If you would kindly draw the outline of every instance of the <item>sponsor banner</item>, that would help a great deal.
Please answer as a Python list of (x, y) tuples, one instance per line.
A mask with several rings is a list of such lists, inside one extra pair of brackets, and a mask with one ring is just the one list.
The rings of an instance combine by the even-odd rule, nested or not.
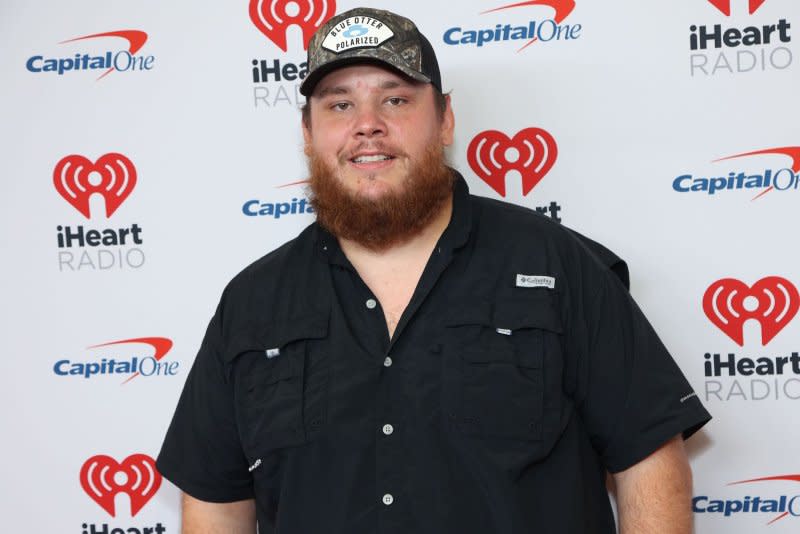
[(79, 221), (56, 225), (56, 237), (58, 268), (60, 272), (91, 271), (118, 269), (139, 269), (145, 262), (143, 227), (138, 222), (122, 226), (116, 225), (110, 227), (105, 224), (112, 217), (133, 192), (138, 180), (138, 173), (131, 159), (120, 153), (106, 153), (93, 162), (82, 155), (71, 154), (58, 161), (53, 172), (53, 182), (56, 192), (89, 223)]
[(155, 56), (142, 51), (148, 41), (148, 34), (144, 31), (127, 29), (96, 33), (63, 40), (58, 45), (69, 45), (61, 47), (61, 51), (43, 52), (29, 57), (24, 64), (29, 73), (37, 75), (55, 75), (60, 76), (81, 73), (94, 75), (98, 81), (115, 72), (128, 73), (138, 73), (150, 71), (155, 67)]
[[(86, 495), (93, 501), (110, 517), (116, 520), (112, 522), (100, 521), (87, 521), (82, 523), (82, 534), (164, 534), (169, 532), (162, 522), (146, 525), (142, 525), (134, 519), (159, 491), (163, 478), (156, 468), (154, 459), (148, 455), (138, 453), (129, 456), (120, 462), (108, 455), (100, 454), (93, 456), (84, 462), (80, 469), (79, 476), (80, 485)], [(130, 506), (123, 509), (119, 505), (118, 495), (125, 495)]]
[[(748, 195), (751, 201), (757, 200), (772, 192), (773, 197), (777, 193), (789, 194), (796, 193), (800, 187), (800, 146), (786, 146), (749, 151), (719, 158), (712, 161), (718, 167), (724, 163), (727, 174), (713, 173), (682, 174), (673, 179), (672, 184), (673, 191), (684, 194), (698, 194), (718, 198), (722, 196), (741, 194)], [(758, 165), (766, 156), (778, 156), (785, 161), (783, 166), (763, 167)]]
[(139, 377), (140, 381), (155, 377), (170, 377), (178, 374), (181, 362), (166, 359), (173, 346), (172, 340), (164, 337), (141, 337), (102, 343), (87, 347), (87, 353), (77, 357), (62, 357), (55, 361), (52, 368), (54, 375), (68, 379), (95, 379), (117, 378), (124, 385)]
[[(271, 196), (266, 200), (262, 198), (251, 198), (244, 202), (241, 207), (241, 211), (245, 216), (271, 219), (275, 220), (298, 215), (306, 215), (313, 214), (314, 211), (308, 198), (304, 194), (299, 196), (296, 192), (290, 197), (284, 194), (281, 198), (274, 198)], [(306, 180), (276, 186), (276, 189), (295, 188), (302, 185), (307, 184)]]
[[(446, 45), (468, 47), (512, 46), (521, 51), (536, 43), (550, 44), (554, 42), (571, 41), (581, 37), (582, 25), (566, 19), (572, 14), (576, 6), (575, 0), (528, 0), (500, 6), (483, 11), (480, 15), (486, 15), (486, 24), (480, 27), (452, 26), (443, 33), (442, 40)], [(549, 11), (552, 15), (550, 17), (542, 16)]]
[[(289, 106), (296, 107), (304, 103), (305, 99), (299, 92), (300, 85), (308, 73), (305, 52), (314, 32), (336, 13), (336, 0), (309, 0), (301, 3), (289, 0), (251, 0), (249, 6), (249, 15), (252, 23), (270, 42), (270, 48), (276, 47), (283, 52), (279, 57), (257, 58), (252, 59), (250, 76), (253, 84), (253, 103), (255, 108), (268, 109)], [(287, 33), (290, 27), (299, 27), (302, 33), (302, 41), (292, 42), (288, 40)]]
[[(766, 0), (748, 0), (748, 11), (741, 14), (733, 12), (731, 0), (705, 0), (709, 6), (709, 15), (721, 14), (728, 18), (716, 22), (691, 24), (689, 28), (689, 59), (690, 73), (692, 77), (707, 77), (721, 75), (737, 75), (786, 70), (794, 65), (794, 55), (792, 43), (793, 30), (791, 21), (783, 16), (762, 24), (760, 16), (757, 23), (752, 16), (764, 5)], [(770, 4), (778, 4), (782, 0), (772, 0)]]
[(762, 517), (766, 526), (772, 525), (779, 522), (794, 521), (800, 517), (800, 491), (786, 491), (792, 486), (788, 484), (800, 482), (800, 473), (752, 478), (729, 483), (725, 495), (715, 494), (695, 495), (691, 501), (694, 514), (715, 515), (735, 522), (743, 516), (757, 516)]
[[(497, 130), (489, 130), (478, 133), (471, 141), (467, 149), (467, 160), (474, 173), (498, 194), (502, 197), (507, 197), (506, 180), (509, 171), (517, 171), (521, 177), (523, 197), (529, 195), (554, 166), (558, 156), (558, 148), (554, 137), (542, 128), (530, 127), (519, 131), (511, 137)], [(549, 203), (535, 207), (535, 211), (546, 215), (561, 223), (560, 212), (562, 208), (555, 200)]]
[(704, 354), (703, 373), (705, 377), (705, 401), (731, 401), (796, 400), (800, 399), (800, 355), (797, 350), (783, 354), (763, 353), (761, 349), (751, 349), (752, 341), (744, 339), (746, 321), (754, 321), (760, 325), (761, 335), (759, 340), (762, 348), (768, 346), (795, 318), (800, 307), (800, 293), (792, 282), (780, 276), (769, 276), (759, 280), (750, 286), (738, 279), (726, 278), (713, 282), (704, 293), (702, 304), (703, 310), (709, 321), (738, 346), (743, 348), (747, 346), (747, 353), (743, 354), (732, 351), (709, 351)]

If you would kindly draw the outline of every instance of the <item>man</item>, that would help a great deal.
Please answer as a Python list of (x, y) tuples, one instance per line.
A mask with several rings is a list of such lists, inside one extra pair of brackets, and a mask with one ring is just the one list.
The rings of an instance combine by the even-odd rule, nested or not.
[(685, 533), (691, 530), (691, 476), (682, 441), (710, 418), (620, 281), (602, 260), (611, 253), (547, 218), (520, 207), (470, 196), (463, 178), (445, 164), (443, 150), (453, 141), (454, 119), (449, 97), (444, 96), (434, 49), (412, 22), (390, 12), (361, 8), (335, 16), (316, 33), (309, 46), (309, 73), (300, 90), (308, 99), (302, 122), (316, 222), (294, 239), (244, 270), (226, 288), (189, 376), (157, 464), (161, 472), (184, 491), (183, 521), (185, 533), (253, 533), (258, 518), (260, 532), (287, 534), (346, 533), (611, 533), (615, 527), (605, 483), (607, 471), (614, 474), (621, 531), (625, 533)]

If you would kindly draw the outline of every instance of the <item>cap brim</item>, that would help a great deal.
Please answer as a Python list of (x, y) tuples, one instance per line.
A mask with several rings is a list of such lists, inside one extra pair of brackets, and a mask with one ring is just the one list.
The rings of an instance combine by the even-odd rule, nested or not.
[(306, 97), (310, 97), (316, 86), (322, 78), (334, 70), (347, 66), (357, 64), (374, 64), (384, 66), (401, 73), (414, 80), (425, 83), (430, 83), (431, 79), (423, 74), (407, 67), (397, 65), (381, 58), (360, 56), (350, 56), (335, 59), (319, 67), (307, 76), (301, 84), (299, 90), (302, 95)]

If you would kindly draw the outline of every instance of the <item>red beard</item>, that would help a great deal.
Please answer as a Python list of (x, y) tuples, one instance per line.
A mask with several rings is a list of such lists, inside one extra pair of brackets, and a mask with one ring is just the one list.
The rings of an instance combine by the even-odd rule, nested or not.
[(431, 222), (452, 192), (454, 181), (454, 172), (446, 165), (442, 147), (430, 147), (419, 162), (414, 162), (406, 178), (396, 191), (377, 200), (361, 197), (347, 190), (336, 175), (335, 171), (313, 152), (308, 152), (310, 198), (318, 223), (336, 237), (353, 241), (370, 250), (381, 251), (406, 241), (416, 235)]

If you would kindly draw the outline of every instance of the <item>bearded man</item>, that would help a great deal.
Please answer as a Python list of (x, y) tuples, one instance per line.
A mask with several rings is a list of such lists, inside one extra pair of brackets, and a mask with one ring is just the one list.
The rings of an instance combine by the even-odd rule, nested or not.
[(183, 490), (184, 533), (255, 533), (305, 534), (344, 533), (514, 534), (518, 533), (605, 534), (617, 531), (605, 482), (612, 472), (622, 533), (688, 533), (691, 529), (691, 474), (682, 442), (710, 417), (611, 267), (621, 265), (609, 251), (531, 210), (469, 195), (465, 180), (445, 163), (444, 148), (454, 141), (454, 116), (431, 45), (411, 21), (389, 12), (359, 7), (330, 19), (312, 38), (308, 53), (309, 72), (300, 89), (308, 98), (302, 122), (316, 222), (291, 241), (246, 268), (226, 288), (190, 374), (158, 460), (159, 471)]

